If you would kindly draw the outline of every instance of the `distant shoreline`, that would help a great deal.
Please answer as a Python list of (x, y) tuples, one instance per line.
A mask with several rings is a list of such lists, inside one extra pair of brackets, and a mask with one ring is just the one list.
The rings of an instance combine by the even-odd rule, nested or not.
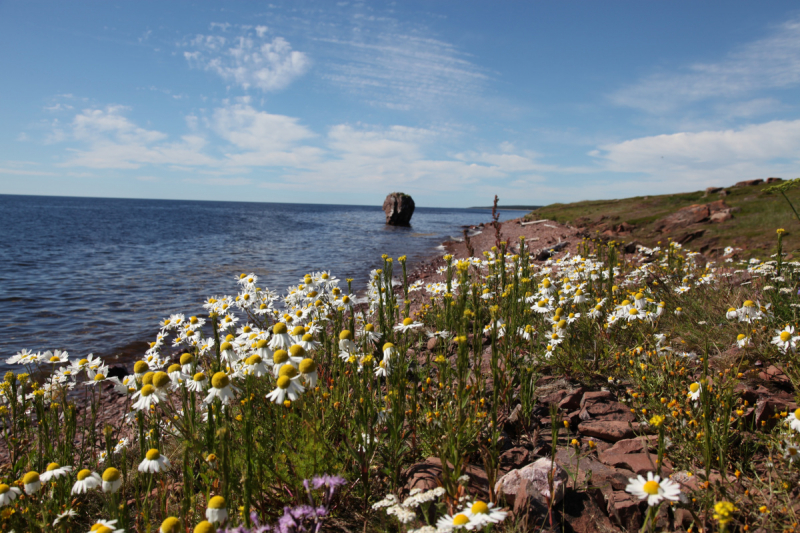
[[(533, 206), (515, 205), (510, 206), (505, 206), (501, 207), (499, 206), (495, 209), (500, 210), (504, 210), (527, 211), (532, 211), (540, 208), (544, 206)], [(493, 206), (473, 206), (472, 207), (468, 207), (465, 209), (493, 209)]]

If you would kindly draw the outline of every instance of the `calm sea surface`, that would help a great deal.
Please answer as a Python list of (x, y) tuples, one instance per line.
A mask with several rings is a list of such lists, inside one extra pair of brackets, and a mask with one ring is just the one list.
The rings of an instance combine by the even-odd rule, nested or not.
[[(61, 349), (79, 357), (91, 352), (114, 360), (114, 354), (137, 355), (143, 341), (153, 340), (160, 319), (172, 313), (201, 314), (204, 299), (213, 294), (236, 294), (238, 273), (251, 271), (259, 276), (259, 285), (282, 294), (290, 284), (296, 284), (306, 272), (328, 270), (341, 279), (353, 277), (358, 288), (364, 287), (369, 271), (381, 264), (380, 254), (408, 255), (410, 265), (433, 253), (442, 240), (461, 235), (461, 226), (490, 221), (490, 210), (416, 208), (410, 228), (388, 227), (381, 207), (262, 203), (211, 202), (16, 196), (0, 195), (0, 302), (4, 309), (0, 323), (0, 369), (6, 370), (2, 362), (22, 348), (38, 351)], [(525, 212), (503, 211), (501, 220), (521, 216)]]

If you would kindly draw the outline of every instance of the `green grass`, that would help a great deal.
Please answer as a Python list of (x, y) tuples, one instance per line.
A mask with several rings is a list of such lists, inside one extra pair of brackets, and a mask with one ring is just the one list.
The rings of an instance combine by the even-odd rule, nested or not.
[[(745, 255), (757, 254), (761, 256), (775, 252), (776, 240), (775, 230), (782, 227), (788, 231), (784, 238), (784, 250), (795, 256), (800, 255), (800, 224), (795, 218), (789, 206), (780, 194), (767, 194), (763, 191), (769, 185), (763, 184), (758, 186), (725, 188), (729, 195), (722, 197), (715, 193), (704, 199), (704, 191), (654, 196), (643, 196), (613, 200), (584, 201), (566, 204), (558, 203), (536, 209), (526, 216), (526, 220), (547, 219), (587, 228), (592, 236), (607, 229), (625, 222), (636, 227), (631, 233), (621, 235), (619, 240), (634, 241), (651, 246), (670, 237), (679, 238), (688, 232), (704, 228), (705, 234), (692, 242), (691, 247), (715, 255), (727, 246), (741, 247), (746, 250)], [(703, 223), (677, 230), (672, 234), (655, 232), (656, 222), (680, 209), (695, 204), (707, 204), (721, 199), (734, 210), (733, 219), (720, 223)], [(786, 193), (796, 207), (800, 206), (800, 190), (795, 189)]]

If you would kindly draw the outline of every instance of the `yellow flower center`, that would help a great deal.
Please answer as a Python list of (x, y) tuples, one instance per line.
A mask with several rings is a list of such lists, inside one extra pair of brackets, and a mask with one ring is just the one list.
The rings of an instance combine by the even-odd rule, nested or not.
[(287, 376), (283, 375), (278, 378), (277, 383), (278, 388), (283, 389), (288, 389), (290, 385), (291, 379)]
[(283, 334), (287, 333), (287, 328), (286, 324), (282, 323), (278, 322), (280, 323), (276, 323), (273, 327), (273, 333), (276, 334)]
[(368, 323), (364, 325), (364, 327), (365, 331), (369, 331), (370, 332), (374, 331), (374, 325), (370, 323)]
[(50, 462), (46, 468), (46, 471), (52, 471), (58, 468), (59, 468), (59, 464), (54, 462)]
[(220, 347), (221, 352), (222, 351), (231, 350), (232, 348), (232, 347), (231, 343), (227, 342), (223, 342)]
[(483, 502), (478, 500), (472, 506), (470, 511), (474, 514), (485, 514), (489, 512), (489, 508), (487, 504)]
[(202, 372), (197, 372), (193, 377), (193, 381), (198, 382), (205, 381), (206, 379), (206, 375)]
[(650, 495), (654, 495), (658, 494), (659, 488), (659, 483), (653, 480), (651, 480), (646, 482), (643, 486), (643, 491)]
[(307, 358), (300, 362), (299, 368), (300, 374), (309, 374), (315, 372), (317, 367), (316, 363), (310, 358)]
[(134, 365), (134, 372), (137, 374), (143, 374), (149, 370), (149, 365), (144, 361), (137, 361)]
[(413, 322), (413, 320), (409, 317), (408, 317), (403, 320), (403, 324), (404, 326), (408, 326), (412, 324)]
[(252, 366), (257, 364), (262, 363), (262, 359), (258, 354), (254, 354), (246, 359), (246, 364)]
[(82, 481), (84, 480), (91, 475), (91, 471), (87, 469), (83, 469), (78, 472), (76, 477), (78, 481)]
[(744, 302), (743, 307), (749, 307), (747, 308), (754, 307), (755, 307), (755, 303), (753, 301), (749, 300), (748, 300)]
[(146, 458), (149, 460), (153, 461), (159, 459), (160, 455), (160, 453), (158, 449), (153, 448), (149, 450), (146, 454)]
[(215, 496), (210, 499), (208, 503), (208, 507), (212, 509), (223, 509), (225, 506), (225, 499), (221, 496)]
[(788, 331), (784, 331), (780, 333), (780, 340), (783, 342), (787, 342), (789, 341), (791, 337), (791, 333), (788, 332)]
[(279, 349), (274, 352), (273, 356), (273, 360), (274, 364), (282, 364), (289, 360), (289, 355), (285, 350)]
[(462, 514), (458, 514), (453, 517), (453, 525), (457, 526), (461, 526), (465, 525), (469, 522), (469, 518), (466, 515)]
[(4, 494), (10, 490), (10, 489), (9, 485), (5, 484), (0, 484), (0, 495), (3, 494)]
[(689, 390), (693, 393), (695, 393), (700, 389), (700, 385), (697, 383), (693, 383), (689, 386)]
[(296, 326), (292, 331), (292, 335), (297, 336), (305, 333), (305, 330), (303, 326)]
[(189, 353), (185, 353), (181, 355), (180, 360), (180, 364), (183, 365), (191, 364), (194, 360), (193, 356)]
[(39, 481), (39, 476), (38, 472), (34, 471), (30, 471), (23, 476), (23, 484), (28, 484), (35, 483)]
[(279, 377), (284, 376), (290, 379), (294, 378), (298, 375), (298, 371), (293, 365), (289, 364), (284, 364), (279, 370)]
[(310, 342), (313, 340), (313, 336), (311, 334), (307, 333), (303, 335), (302, 340), (302, 341), (306, 342)]
[(351, 340), (354, 338), (353, 337), (352, 333), (348, 330), (343, 330), (340, 334), (339, 336), (340, 340)]
[(152, 384), (153, 378), (155, 374), (156, 373), (151, 371), (144, 374), (142, 378), (142, 382), (144, 385), (148, 385)]
[(230, 379), (225, 372), (218, 372), (213, 375), (211, 382), (213, 387), (217, 389), (221, 389), (229, 385)]
[(101, 524), (95, 524), (91, 527), (90, 531), (97, 533), (112, 533), (113, 530), (110, 528)]
[(113, 482), (118, 481), (121, 477), (119, 470), (113, 467), (110, 467), (105, 470), (102, 476), (103, 481), (108, 482)]
[(302, 346), (295, 344), (290, 347), (289, 352), (293, 357), (303, 357), (305, 354), (305, 350)]
[(157, 388), (162, 388), (166, 386), (170, 383), (170, 379), (167, 373), (162, 371), (160, 371), (155, 373), (153, 377), (153, 385)]
[(169, 517), (163, 521), (161, 527), (161, 533), (180, 533), (180, 520), (175, 517)]
[(143, 386), (140, 392), (140, 396), (147, 397), (151, 395), (155, 392), (155, 387), (152, 387), (154, 386), (148, 384)]
[(634, 316), (638, 314), (638, 312), (636, 308), (631, 308), (629, 311), (629, 315)]
[(87, 365), (89, 361), (88, 360), (84, 358), (84, 359), (79, 360), (78, 364), (81, 366)]
[(383, 345), (383, 350), (384, 352), (387, 350), (395, 348), (395, 345), (391, 343), (388, 342)]

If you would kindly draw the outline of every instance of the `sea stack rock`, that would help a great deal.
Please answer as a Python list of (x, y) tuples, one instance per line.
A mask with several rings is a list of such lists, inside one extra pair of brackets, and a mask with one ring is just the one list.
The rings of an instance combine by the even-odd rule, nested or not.
[(397, 226), (409, 226), (415, 208), (415, 204), (412, 198), (407, 194), (399, 192), (388, 194), (383, 204), (383, 209), (386, 215), (386, 224)]

